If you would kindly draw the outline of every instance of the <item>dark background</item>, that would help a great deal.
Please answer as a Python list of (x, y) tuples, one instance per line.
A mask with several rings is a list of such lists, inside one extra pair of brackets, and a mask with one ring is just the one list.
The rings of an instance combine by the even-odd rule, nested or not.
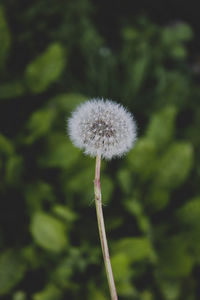
[(199, 178), (199, 147), (200, 111), (199, 100), (200, 44), (199, 39), (200, 25), (197, 1), (91, 1), (85, 0), (69, 1), (37, 0), (33, 2), (8, 0), (0, 2), (0, 300), (36, 300), (89, 299), (102, 300), (109, 299), (109, 295), (98, 236), (93, 193), (94, 159), (87, 157), (72, 145), (66, 133), (66, 120), (77, 105), (88, 99), (96, 97), (112, 99), (126, 106), (133, 114), (138, 125), (138, 139), (135, 146), (126, 157), (102, 163), (102, 188), (105, 218), (113, 268), (119, 299), (148, 300), (197, 300), (199, 295), (200, 207)]

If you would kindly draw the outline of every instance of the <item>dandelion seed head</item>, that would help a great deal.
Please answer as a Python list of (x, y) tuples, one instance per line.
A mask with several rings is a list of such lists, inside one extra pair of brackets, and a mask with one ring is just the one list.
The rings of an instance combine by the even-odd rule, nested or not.
[(68, 121), (68, 129), (69, 135), (74, 145), (84, 150), (85, 153), (93, 157), (99, 154), (106, 159), (111, 159), (112, 157), (121, 156), (131, 149), (136, 139), (136, 124), (131, 114), (121, 105), (110, 100), (96, 99), (92, 99), (77, 107)]

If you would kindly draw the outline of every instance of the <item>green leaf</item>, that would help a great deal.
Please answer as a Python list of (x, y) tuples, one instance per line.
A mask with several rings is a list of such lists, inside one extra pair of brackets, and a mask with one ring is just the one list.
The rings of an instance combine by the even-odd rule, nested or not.
[(88, 295), (89, 296), (88, 300), (107, 300), (107, 298), (102, 291), (98, 289), (96, 285), (93, 284), (93, 281), (90, 285)]
[(0, 154), (2, 154), (6, 156), (9, 156), (13, 154), (14, 152), (14, 148), (12, 144), (9, 140), (9, 139), (4, 136), (0, 133)]
[(189, 276), (191, 272), (194, 265), (194, 259), (193, 255), (188, 247), (187, 242), (184, 237), (180, 236), (174, 236), (169, 238), (162, 242), (159, 248), (160, 249), (158, 255), (159, 255), (158, 266), (158, 276), (164, 276), (171, 279), (184, 277)]
[(21, 258), (17, 252), (17, 251), (12, 250), (8, 250), (0, 255), (0, 295), (3, 295), (9, 293), (22, 279), (24, 275), (25, 271), (25, 265)]
[(45, 91), (52, 83), (58, 79), (62, 72), (65, 66), (65, 55), (63, 47), (58, 43), (55, 43), (50, 45), (44, 53), (43, 53), (27, 66), (25, 73), (25, 78), (28, 86), (30, 90), (34, 93), (39, 93)]
[(113, 245), (113, 253), (123, 253), (125, 254), (127, 258), (131, 263), (140, 261), (145, 259), (149, 259), (150, 260), (154, 259), (155, 255), (154, 251), (150, 242), (147, 238), (143, 237), (127, 237), (129, 238), (124, 238), (120, 240)]
[(186, 48), (181, 45), (174, 45), (171, 50), (170, 52), (171, 56), (178, 59), (182, 59), (186, 57), (187, 56), (187, 52)]
[(29, 211), (31, 214), (35, 211), (42, 209), (43, 205), (43, 204), (50, 203), (54, 201), (54, 196), (52, 186), (45, 182), (41, 181), (27, 185), (29, 184), (27, 184), (24, 192), (25, 193), (25, 197)]
[(132, 269), (131, 263), (131, 259), (126, 253), (120, 252), (111, 256), (111, 263), (116, 284), (117, 291), (119, 295), (128, 296), (133, 296), (135, 289), (131, 281)]
[[(70, 177), (68, 181), (63, 183), (63, 190), (66, 196), (66, 197), (70, 197), (72, 195), (79, 195), (79, 205), (89, 206), (94, 200), (93, 184), (94, 176), (94, 168), (92, 167), (87, 167), (89, 168), (82, 169), (77, 172), (76, 172)], [(64, 178), (66, 178), (66, 174), (63, 174)], [(103, 198), (103, 202), (104, 204), (104, 200)]]
[[(91, 244), (90, 246), (85, 244), (84, 246), (80, 244), (77, 248), (71, 247), (70, 248), (66, 256), (60, 260), (52, 274), (53, 281), (59, 286), (65, 289), (70, 287), (73, 283), (74, 277), (73, 279), (74, 272), (78, 271), (82, 272), (86, 270), (87, 266), (92, 263), (98, 263), (99, 254), (99, 248), (95, 248), (91, 248)], [(98, 255), (96, 255), (96, 249), (97, 249), (98, 253)]]
[(140, 202), (137, 199), (133, 198), (128, 199), (130, 198), (126, 199), (125, 198), (124, 205), (128, 212), (129, 212), (135, 216), (138, 216), (142, 214), (142, 206)]
[(177, 39), (181, 41), (187, 41), (191, 40), (193, 36), (193, 31), (189, 24), (183, 23), (179, 23), (181, 24), (176, 25), (174, 29), (173, 30), (174, 35), (176, 35)]
[(111, 262), (114, 276), (116, 281), (118, 281), (130, 278), (132, 273), (131, 270), (131, 259), (126, 253), (120, 252), (111, 256)]
[(27, 298), (25, 292), (21, 291), (18, 291), (14, 293), (12, 300), (26, 300)]
[(91, 300), (95, 299), (96, 300), (107, 300), (107, 299), (103, 293), (101, 291), (95, 290), (94, 292), (89, 294), (89, 299)]
[(146, 136), (148, 138), (154, 142), (157, 149), (159, 149), (165, 147), (167, 143), (169, 143), (172, 139), (174, 132), (175, 119), (177, 112), (176, 108), (171, 106), (172, 107), (167, 107), (162, 110), (156, 114), (154, 115), (149, 124), (147, 129)]
[[(92, 187), (93, 187), (94, 174), (94, 170), (91, 168), (86, 168), (88, 169), (84, 169), (78, 172), (71, 177), (66, 184), (67, 190), (67, 191), (71, 191), (72, 193), (81, 192), (82, 195), (83, 193), (83, 197), (88, 198), (89, 196), (88, 191), (90, 194), (91, 188)], [(84, 182), (84, 185), (81, 184)], [(93, 195), (93, 191), (92, 190), (92, 195)], [(93, 196), (91, 197), (95, 198)]]
[(178, 219), (181, 224), (190, 225), (188, 226), (192, 227), (196, 226), (200, 228), (200, 197), (196, 197), (186, 202), (176, 213), (176, 215)]
[(152, 140), (148, 138), (142, 138), (140, 139), (139, 139), (132, 151), (128, 154), (127, 158), (128, 162), (128, 166), (134, 173), (139, 174), (141, 178), (145, 180), (152, 176), (154, 172), (156, 165), (156, 145), (153, 140), (152, 138)]
[(39, 159), (39, 163), (43, 166), (48, 167), (56, 167), (66, 169), (70, 168), (74, 163), (76, 163), (80, 155), (80, 151), (76, 148), (73, 145), (65, 135), (56, 132), (51, 134), (48, 139), (48, 149), (49, 149), (47, 154)]
[(123, 37), (125, 40), (133, 42), (131, 41), (134, 41), (139, 37), (139, 33), (137, 28), (129, 27), (124, 27), (122, 31)]
[(31, 224), (30, 229), (32, 235), (35, 241), (38, 245), (46, 250), (48, 250), (54, 252), (60, 252), (66, 248), (68, 243), (67, 238), (65, 227), (63, 223), (57, 219), (53, 217), (52, 216), (42, 212), (38, 212), (33, 215)]
[(141, 202), (134, 198), (129, 198), (131, 199), (127, 199), (124, 201), (123, 202), (125, 208), (128, 212), (136, 217), (137, 221), (138, 224), (140, 229), (145, 233), (149, 231), (150, 229), (150, 225), (149, 221), (147, 217), (143, 212), (142, 206)]
[(156, 102), (163, 106), (164, 105), (168, 105), (166, 106), (172, 105), (176, 105), (177, 107), (181, 107), (188, 102), (188, 97), (190, 97), (191, 89), (191, 83), (185, 73), (183, 73), (178, 70), (173, 70), (167, 71), (162, 67), (158, 67), (155, 71), (158, 83), (155, 89), (156, 95)]
[(181, 142), (177, 143), (175, 143), (170, 146), (166, 153), (162, 157), (158, 166), (157, 172), (154, 179), (154, 184), (159, 187), (161, 187), (167, 189), (172, 189), (177, 187), (183, 183), (189, 174), (193, 163), (193, 149), (191, 145), (192, 144)]
[(179, 42), (182, 42), (191, 40), (193, 36), (193, 32), (191, 28), (188, 24), (184, 23), (182, 23), (172, 26), (165, 27), (162, 31), (162, 39), (164, 43), (164, 44), (169, 45)]
[(154, 298), (153, 294), (149, 291), (145, 291), (141, 293), (141, 300), (153, 300)]
[(143, 55), (138, 56), (133, 63), (130, 69), (130, 74), (132, 85), (133, 92), (134, 91), (138, 91), (141, 87), (146, 77), (147, 71), (147, 67), (148, 69), (150, 61), (149, 52), (147, 48), (146, 51), (144, 51)]
[(59, 109), (61, 111), (67, 113), (65, 112), (69, 112), (71, 113), (78, 105), (87, 100), (87, 97), (83, 95), (76, 93), (67, 93), (69, 94), (64, 94), (58, 95), (54, 98), (52, 99), (52, 103), (56, 103), (55, 104)]
[(67, 222), (72, 222), (76, 220), (77, 218), (77, 216), (72, 210), (65, 206), (61, 205), (55, 205), (52, 210), (57, 216), (61, 218)]
[[(129, 299), (138, 299), (134, 297), (137, 295), (137, 291), (133, 285), (132, 281), (130, 280), (132, 279), (127, 280), (123, 279), (124, 280), (121, 280), (117, 282), (116, 281), (117, 292), (120, 296), (125, 297), (132, 297)], [(132, 298), (133, 297), (135, 298)]]
[(16, 98), (23, 95), (25, 92), (25, 88), (22, 82), (17, 81), (13, 81), (15, 82), (4, 83), (0, 85), (0, 99), (3, 99)]
[(161, 292), (166, 300), (175, 300), (179, 299), (181, 291), (181, 289), (180, 280), (171, 280), (163, 279), (163, 278), (158, 276), (157, 280), (158, 282), (159, 287), (161, 291)]
[[(106, 226), (107, 232), (115, 230), (120, 228), (123, 224), (123, 217), (121, 216), (117, 217), (119, 216), (113, 216), (106, 220)], [(103, 204), (104, 206), (104, 202), (103, 200)]]
[(65, 289), (69, 287), (70, 283), (70, 279), (73, 273), (74, 265), (74, 263), (70, 256), (66, 258), (62, 259), (62, 260), (57, 266), (53, 273), (53, 278), (55, 283), (57, 283), (60, 287), (65, 288)]
[(131, 173), (129, 169), (125, 168), (121, 169), (117, 172), (117, 177), (120, 185), (122, 189), (125, 193), (127, 193), (131, 192), (133, 186)]
[(154, 212), (159, 211), (165, 208), (170, 200), (170, 193), (168, 189), (166, 188), (161, 187), (157, 186), (157, 184), (155, 181), (155, 185), (151, 185), (148, 193), (146, 198), (144, 200), (145, 204), (151, 212)]
[(6, 163), (5, 172), (5, 179), (6, 183), (14, 185), (18, 185), (20, 180), (23, 168), (23, 160), (21, 156), (14, 155), (9, 158), (8, 159)]
[(41, 253), (41, 252), (36, 245), (31, 244), (29, 245), (28, 245), (23, 248), (21, 248), (21, 254), (24, 259), (26, 262), (29, 268), (29, 272), (31, 270), (35, 270), (43, 267), (45, 263), (45, 261), (44, 257), (46, 254), (45, 252), (42, 256)]
[(101, 183), (102, 198), (102, 202), (103, 204), (107, 204), (111, 198), (114, 186), (113, 185), (113, 181), (108, 176), (104, 175), (102, 178)]
[(26, 127), (26, 135), (24, 139), (25, 143), (30, 144), (32, 144), (36, 140), (41, 137), (47, 134), (49, 130), (50, 130), (55, 119), (56, 114), (54, 109), (50, 109), (46, 108), (37, 111), (32, 114), (30, 118)]
[(47, 285), (45, 289), (40, 292), (37, 293), (33, 295), (33, 300), (60, 300), (62, 297), (62, 291), (54, 285), (52, 284), (48, 284), (50, 285)]
[(8, 26), (6, 20), (3, 8), (4, 7), (0, 6), (0, 43), (1, 47), (0, 48), (0, 69), (2, 69), (4, 67), (9, 50), (11, 43), (11, 38)]

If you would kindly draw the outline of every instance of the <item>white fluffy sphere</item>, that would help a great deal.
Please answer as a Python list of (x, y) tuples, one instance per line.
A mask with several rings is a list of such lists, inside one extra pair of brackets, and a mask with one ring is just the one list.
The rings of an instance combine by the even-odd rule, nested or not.
[(136, 124), (131, 114), (121, 105), (109, 100), (93, 99), (88, 101), (77, 107), (77, 109), (73, 112), (71, 117), (68, 121), (68, 132), (73, 144), (79, 148), (84, 149), (85, 153), (93, 157), (99, 154), (106, 159), (110, 159), (116, 156), (121, 156), (131, 149), (136, 139)]

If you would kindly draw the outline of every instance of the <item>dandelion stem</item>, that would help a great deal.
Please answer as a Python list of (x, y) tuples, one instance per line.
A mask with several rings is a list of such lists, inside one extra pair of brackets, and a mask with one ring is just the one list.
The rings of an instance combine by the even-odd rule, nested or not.
[(95, 177), (94, 184), (95, 200), (96, 210), (98, 225), (99, 232), (101, 244), (103, 255), (106, 272), (108, 282), (110, 291), (111, 299), (113, 300), (117, 300), (118, 298), (115, 285), (110, 259), (109, 252), (106, 235), (104, 221), (102, 206), (101, 195), (100, 174), (101, 159), (101, 155), (97, 153), (96, 160)]

